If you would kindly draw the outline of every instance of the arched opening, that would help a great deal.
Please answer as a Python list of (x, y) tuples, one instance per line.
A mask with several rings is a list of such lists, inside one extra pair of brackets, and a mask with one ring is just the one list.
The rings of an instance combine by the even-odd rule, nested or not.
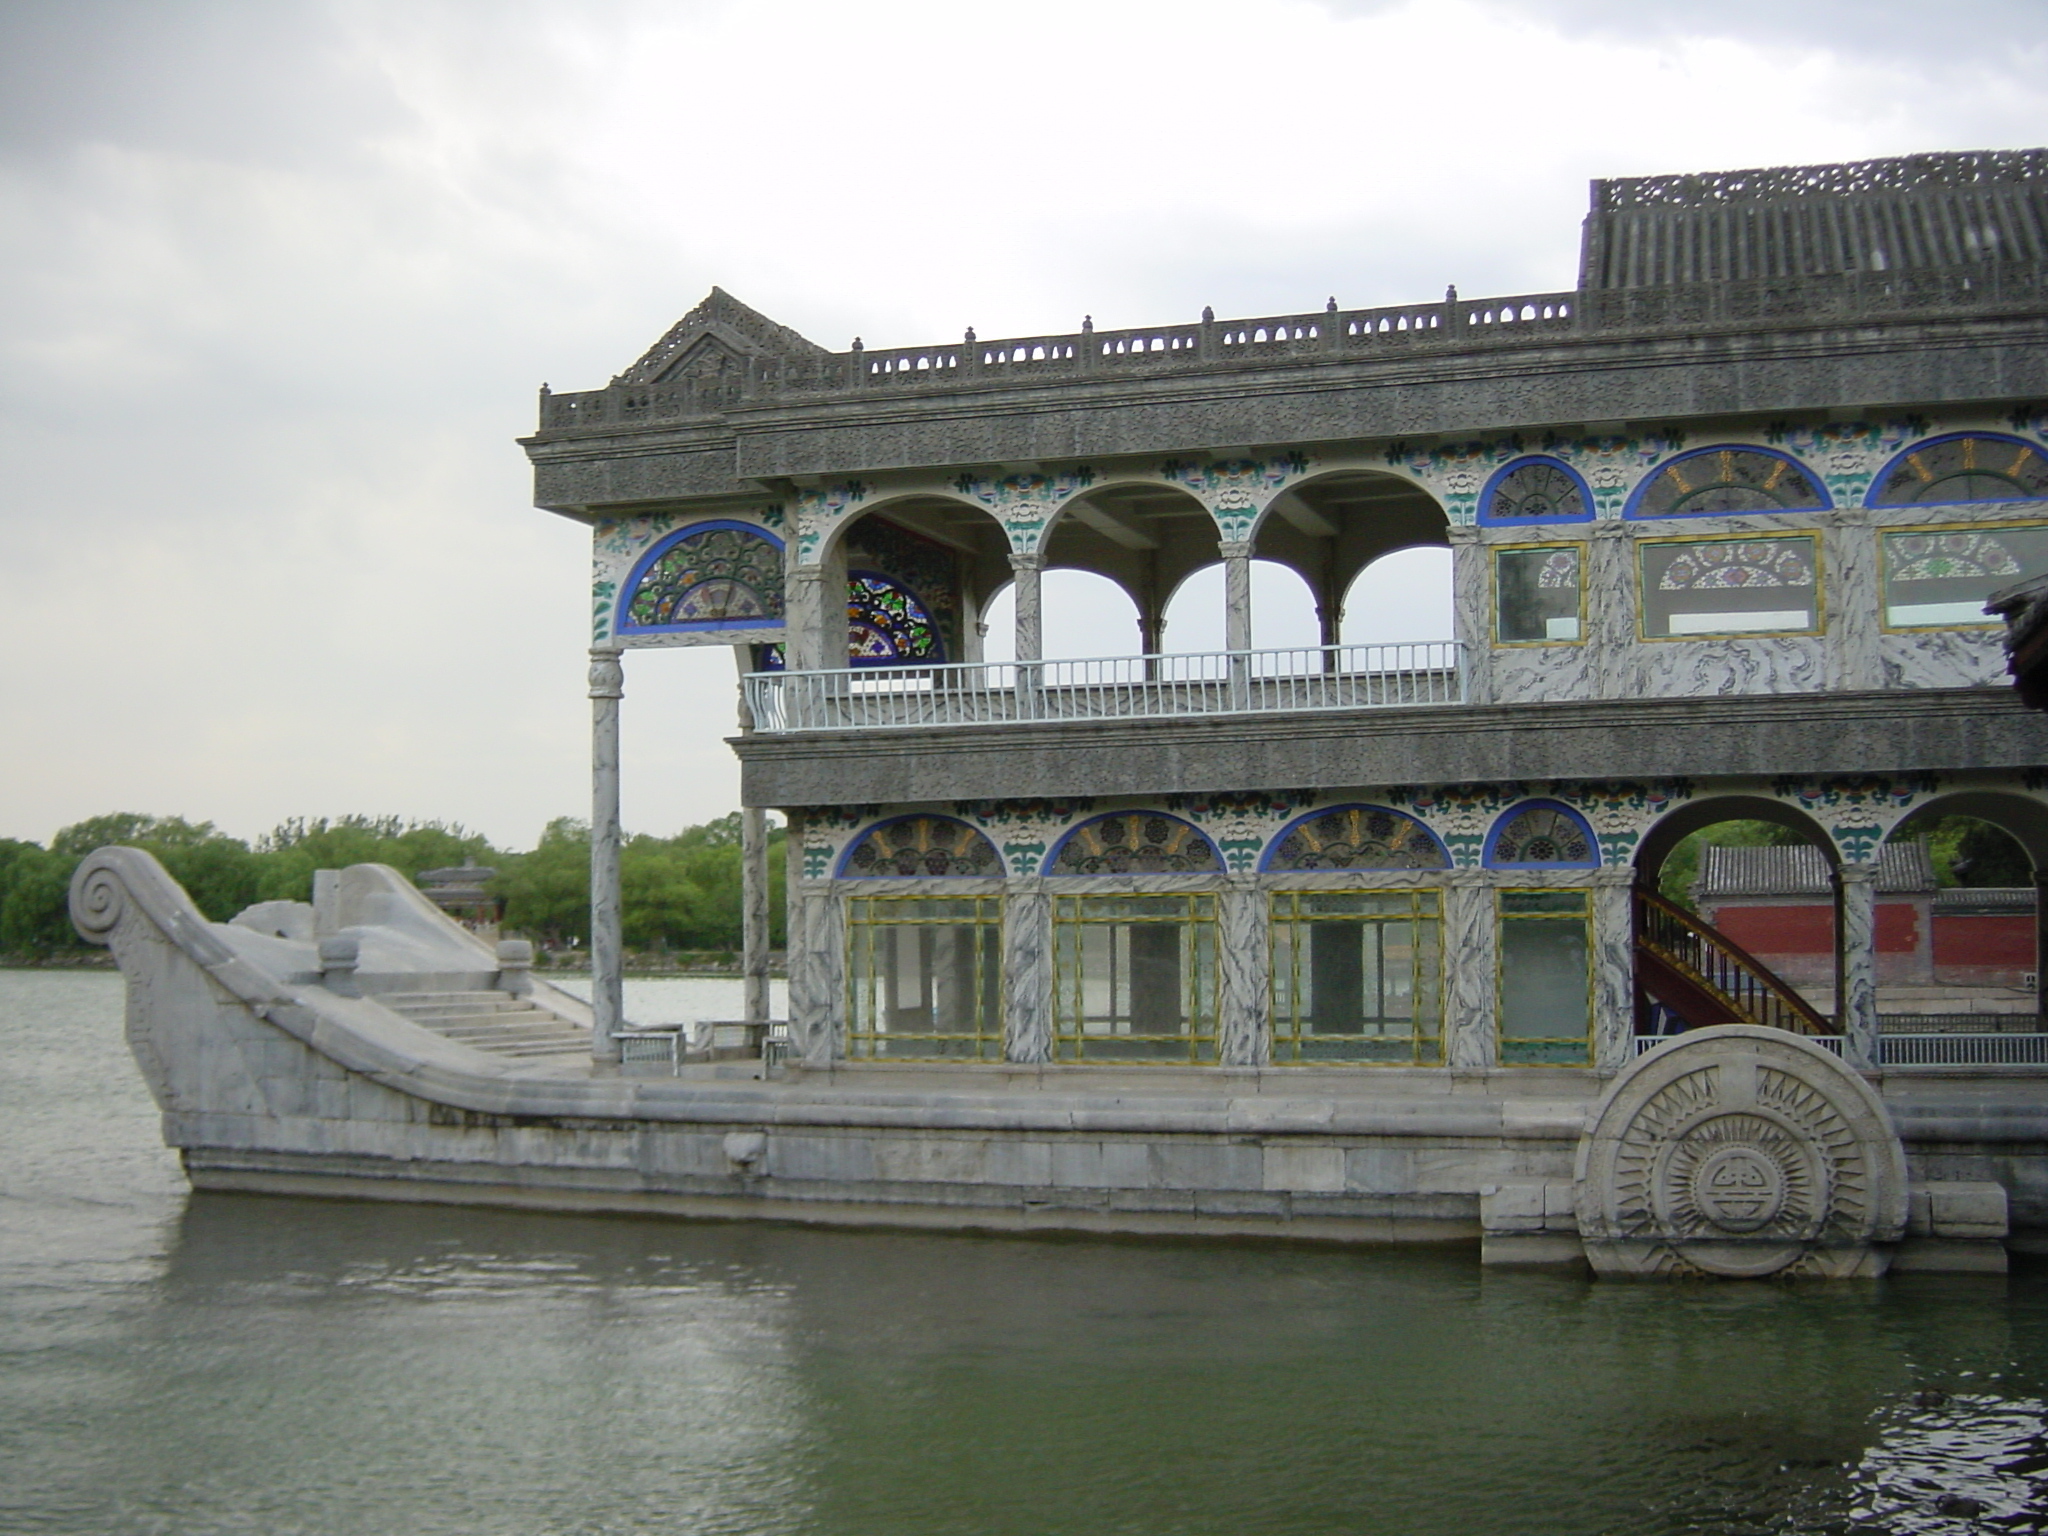
[[(1156, 654), (1161, 651), (1167, 603), (1189, 574), (1221, 559), (1216, 523), (1202, 503), (1184, 489), (1156, 482), (1110, 483), (1066, 502), (1045, 534), (1041, 545), (1047, 580), (1057, 571), (1083, 571), (1113, 581), (1135, 604), (1139, 654)], [(1128, 645), (1119, 645), (1083, 654), (1129, 654)], [(1048, 617), (1047, 640), (1052, 643)]]
[(980, 507), (947, 497), (920, 495), (883, 502), (850, 520), (832, 539), (824, 563), (826, 590), (844, 593), (845, 643), (837, 657), (828, 631), (823, 654), (827, 666), (897, 666), (980, 660), (985, 606), (1011, 576), (1007, 537), (1000, 523)]
[[(1314, 595), (1305, 579), (1288, 565), (1257, 558), (1251, 564), (1253, 650), (1307, 649), (1320, 644)], [(1163, 651), (1169, 654), (1211, 653), (1226, 650), (1226, 570), (1220, 562), (1194, 571), (1171, 593), (1163, 617)]]
[(1348, 646), (1453, 640), (1455, 634), (1452, 558), (1448, 546), (1413, 546), (1380, 556), (1356, 575), (1343, 597), (1340, 642)]
[[(1050, 660), (1138, 655), (1140, 636), (1138, 608), (1130, 594), (1111, 578), (1090, 571), (1064, 568), (1045, 571), (1040, 578), (1042, 638), (1041, 657)], [(1016, 587), (1014, 581), (995, 594), (984, 611), (984, 659), (992, 663), (1007, 663), (1016, 660)]]
[(2048, 1011), (2041, 984), (2048, 943), (2042, 916), (2042, 871), (2048, 868), (2048, 806), (2023, 795), (1977, 790), (1939, 797), (1914, 811), (1893, 830), (1885, 851), (1914, 849), (1913, 865), (1925, 869), (1925, 885), (1905, 910), (1888, 913), (1880, 891), (1878, 973), (1881, 1024), (1887, 1032), (1922, 1035), (1976, 1035), (2043, 1032)]
[[(1448, 520), (1441, 506), (1415, 483), (1400, 476), (1376, 471), (1339, 471), (1289, 488), (1274, 499), (1259, 525), (1252, 545), (1255, 558), (1287, 566), (1306, 583), (1317, 622), (1317, 643), (1324, 645), (1418, 640), (1437, 636), (1398, 632), (1408, 622), (1435, 627), (1443, 638), (1450, 638)], [(1360, 590), (1359, 574), (1401, 550), (1413, 556)], [(1373, 636), (1370, 641), (1352, 641), (1346, 623), (1353, 602), (1362, 596), (1366, 604), (1355, 631)], [(1428, 584), (1411, 601), (1402, 599), (1397, 584), (1402, 574), (1423, 577)]]
[(1664, 816), (1643, 838), (1634, 857), (1633, 944), (1637, 1035), (1656, 1038), (1713, 1024), (1747, 1021), (1821, 1037), (1839, 1035), (1837, 998), (1843, 976), (1840, 859), (1825, 829), (1795, 806), (1765, 796), (1725, 795), (1687, 804)]

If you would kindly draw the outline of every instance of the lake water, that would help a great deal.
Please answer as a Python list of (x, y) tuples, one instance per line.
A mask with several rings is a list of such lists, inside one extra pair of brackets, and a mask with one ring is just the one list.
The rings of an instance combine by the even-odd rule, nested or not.
[[(0, 972), (0, 1532), (414, 1536), (642, 1532), (921, 1536), (1162, 1533), (1570, 1536), (1651, 1533), (2048, 1531), (2048, 1281), (1933, 1278), (1843, 1286), (1632, 1286), (1480, 1271), (1470, 1250), (1338, 1251), (1270, 1245), (1006, 1240), (573, 1217), (189, 1193), (120, 1036), (121, 984), (115, 975)], [(679, 992), (644, 1011), (717, 1014)], [(1941, 1514), (1943, 1496), (1979, 1500), (1982, 1515)]]

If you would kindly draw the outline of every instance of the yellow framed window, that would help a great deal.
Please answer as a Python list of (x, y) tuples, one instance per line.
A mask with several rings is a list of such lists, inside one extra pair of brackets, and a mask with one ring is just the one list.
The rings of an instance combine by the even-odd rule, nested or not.
[(1591, 911), (1589, 893), (1582, 890), (1503, 889), (1497, 892), (1497, 1058), (1502, 1065), (1587, 1065), (1591, 1064), (1593, 1014)]
[(1646, 539), (1638, 542), (1641, 636), (1650, 640), (1734, 635), (1818, 633), (1822, 618), (1818, 535), (1808, 534), (1721, 537), (1706, 539)]
[(1277, 1065), (1326, 1062), (1439, 1065), (1443, 1059), (1441, 900), (1438, 890), (1277, 891), (1271, 894), (1272, 1010), (1272, 1059)]
[(1495, 545), (1493, 552), (1493, 575), (1495, 602), (1495, 642), (1501, 645), (1581, 643), (1585, 632), (1583, 574), (1585, 546), (1581, 544)]
[(1916, 629), (1997, 626), (2001, 621), (1983, 611), (1984, 600), (1996, 589), (2048, 573), (2048, 523), (1974, 524), (1885, 530), (1880, 539), (1885, 628)]
[(1055, 896), (1053, 915), (1054, 1005), (1054, 1059), (1081, 1062), (1214, 1063), (1217, 1058), (1218, 934), (1216, 895), (1205, 892), (1142, 895)]
[(1001, 897), (989, 896), (848, 898), (848, 1055), (855, 1059), (1002, 1059), (1001, 953), (1002, 947)]

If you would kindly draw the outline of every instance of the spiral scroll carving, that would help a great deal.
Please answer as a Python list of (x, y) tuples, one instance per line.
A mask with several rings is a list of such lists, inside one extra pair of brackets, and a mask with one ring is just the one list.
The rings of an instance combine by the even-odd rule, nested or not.
[(1745, 1025), (1694, 1031), (1640, 1059), (1613, 1084), (1579, 1150), (1578, 1204), (1581, 1233), (1595, 1268), (1612, 1274), (1753, 1277), (1780, 1274), (1847, 1275), (1880, 1272), (1886, 1259), (1881, 1246), (1899, 1238), (1905, 1215), (1904, 1152), (1875, 1093), (1831, 1054), (1781, 1031)]
[(130, 897), (126, 881), (104, 856), (108, 849), (85, 860), (74, 873), (69, 894), (70, 913), (75, 927), (90, 942), (106, 944), (127, 913)]

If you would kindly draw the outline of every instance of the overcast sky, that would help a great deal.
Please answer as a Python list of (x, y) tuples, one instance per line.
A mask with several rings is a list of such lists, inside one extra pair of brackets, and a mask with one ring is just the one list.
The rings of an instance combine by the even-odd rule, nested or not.
[[(1425, 299), (1455, 281), (1468, 296), (1569, 287), (1589, 178), (2048, 142), (2048, 55), (2040, 1), (1657, 0), (590, 0), (336, 0), (0, 0), (0, 745), (0, 835), (45, 839), (60, 825), (114, 809), (180, 814), (255, 836), (290, 814), (386, 813), (460, 820), (514, 847), (588, 804), (584, 529), (533, 509), (522, 452), (536, 387), (595, 388), (625, 366), (714, 283), (832, 349), (957, 337), (1152, 323), (1214, 306), (1221, 317)], [(625, 815), (631, 828), (666, 833), (735, 805), (728, 651), (629, 657)]]

